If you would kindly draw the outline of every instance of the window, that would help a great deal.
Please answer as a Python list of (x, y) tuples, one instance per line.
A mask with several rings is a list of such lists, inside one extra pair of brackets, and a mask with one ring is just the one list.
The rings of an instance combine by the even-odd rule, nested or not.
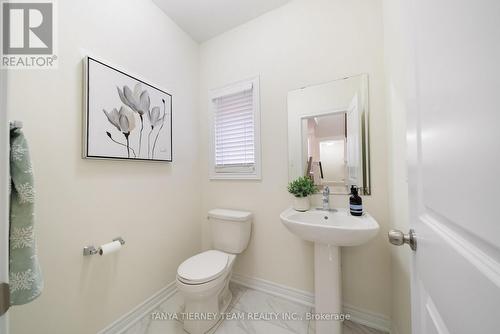
[(252, 79), (232, 84), (220, 89), (212, 90), (210, 96), (211, 143), (210, 158), (210, 177), (214, 179), (260, 179), (260, 119), (259, 96), (259, 79), (257, 77)]

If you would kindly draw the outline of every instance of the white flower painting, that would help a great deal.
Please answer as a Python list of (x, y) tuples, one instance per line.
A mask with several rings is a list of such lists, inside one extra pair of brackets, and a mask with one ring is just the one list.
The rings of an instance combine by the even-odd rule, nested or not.
[(84, 157), (89, 158), (163, 161), (172, 162), (172, 96), (168, 93), (127, 74), (91, 57), (86, 57), (85, 62), (85, 121), (85, 142)]

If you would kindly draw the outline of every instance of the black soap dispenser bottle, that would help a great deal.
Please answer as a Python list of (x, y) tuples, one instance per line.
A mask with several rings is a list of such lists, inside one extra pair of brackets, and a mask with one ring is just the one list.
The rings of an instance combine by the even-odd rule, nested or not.
[(349, 200), (350, 206), (350, 211), (351, 215), (356, 216), (361, 216), (363, 213), (362, 203), (362, 199), (358, 194), (358, 190), (355, 186), (351, 186), (351, 195)]

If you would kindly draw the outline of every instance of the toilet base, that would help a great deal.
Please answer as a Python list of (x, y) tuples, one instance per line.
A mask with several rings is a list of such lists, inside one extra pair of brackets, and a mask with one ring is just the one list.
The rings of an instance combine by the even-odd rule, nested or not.
[[(180, 287), (183, 285), (177, 282), (180, 289), (185, 299), (183, 323), (184, 330), (191, 334), (211, 334), (219, 327), (223, 320), (221, 313), (226, 312), (232, 300), (232, 294), (229, 288), (230, 274), (220, 282), (209, 282), (212, 286), (202, 292), (197, 293), (187, 292)], [(203, 317), (208, 314), (215, 316), (209, 319)], [(196, 314), (199, 318), (193, 318)], [(223, 283), (221, 288), (221, 283)]]

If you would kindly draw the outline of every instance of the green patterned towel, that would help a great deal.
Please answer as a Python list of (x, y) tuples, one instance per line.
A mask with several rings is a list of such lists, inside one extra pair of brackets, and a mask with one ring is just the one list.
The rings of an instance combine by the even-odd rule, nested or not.
[(43, 288), (43, 281), (37, 255), (34, 227), (34, 212), (35, 194), (32, 169), (28, 146), (24, 135), (20, 129), (11, 127), (10, 136), (10, 164), (11, 182), (10, 205), (10, 260), (9, 264), (10, 296), (11, 305), (20, 305), (30, 302), (39, 296)]

